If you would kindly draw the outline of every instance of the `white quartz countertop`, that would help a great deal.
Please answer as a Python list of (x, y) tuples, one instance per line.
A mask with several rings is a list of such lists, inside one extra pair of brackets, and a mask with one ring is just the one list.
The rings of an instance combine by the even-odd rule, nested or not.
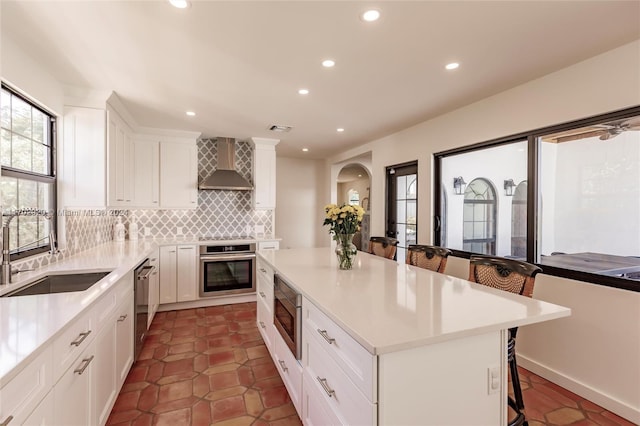
[(157, 244), (146, 241), (137, 242), (106, 243), (59, 262), (54, 263), (32, 272), (20, 273), (14, 283), (0, 287), (0, 295), (14, 290), (45, 275), (69, 272), (97, 272), (113, 270), (110, 274), (85, 291), (65, 293), (9, 297), (0, 297), (0, 387), (10, 380), (25, 365), (38, 354), (43, 345), (62, 331), (67, 324), (79, 315), (117, 282), (146, 258), (157, 248)]
[(571, 312), (568, 308), (490, 288), (458, 278), (403, 264), (359, 251), (352, 270), (339, 270), (334, 250), (330, 248), (311, 248), (260, 252), (260, 256), (275, 268), (277, 273), (346, 331), (372, 354), (383, 354), (435, 343), (569, 316)]

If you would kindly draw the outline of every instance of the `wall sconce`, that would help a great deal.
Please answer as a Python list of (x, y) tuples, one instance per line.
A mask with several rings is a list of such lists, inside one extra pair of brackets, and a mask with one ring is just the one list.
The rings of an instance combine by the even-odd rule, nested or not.
[(453, 183), (454, 193), (457, 195), (462, 195), (464, 192), (466, 183), (462, 177), (458, 176), (453, 178)]
[(509, 180), (504, 180), (504, 185), (505, 195), (508, 196), (513, 196), (513, 189), (517, 186), (514, 182), (513, 179), (507, 179)]

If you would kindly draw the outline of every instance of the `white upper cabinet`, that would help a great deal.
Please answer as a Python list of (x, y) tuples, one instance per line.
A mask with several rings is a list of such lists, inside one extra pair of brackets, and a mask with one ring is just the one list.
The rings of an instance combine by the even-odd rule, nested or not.
[(106, 207), (106, 109), (69, 106), (64, 108), (63, 133), (61, 152), (61, 167), (58, 176), (58, 181), (64, 207)]
[(253, 171), (254, 188), (253, 197), (254, 208), (261, 210), (270, 210), (275, 209), (276, 203), (276, 156), (275, 147), (280, 141), (276, 139), (261, 138), (253, 137), (251, 140), (254, 146)]
[(160, 143), (160, 204), (162, 208), (196, 209), (197, 205), (198, 189), (197, 191), (198, 177), (198, 172), (197, 147), (195, 141), (191, 144), (174, 142), (163, 142)]
[(134, 194), (133, 196), (136, 207), (151, 208), (159, 208), (160, 192), (159, 187), (160, 183), (159, 164), (160, 159), (159, 152), (159, 141), (149, 141), (137, 138), (134, 138), (133, 142), (134, 188)]
[(107, 104), (107, 127), (108, 151), (107, 162), (108, 166), (107, 170), (108, 180), (108, 206), (122, 206), (126, 207), (134, 205), (133, 198), (133, 168), (132, 145), (132, 130), (115, 110), (111, 105)]

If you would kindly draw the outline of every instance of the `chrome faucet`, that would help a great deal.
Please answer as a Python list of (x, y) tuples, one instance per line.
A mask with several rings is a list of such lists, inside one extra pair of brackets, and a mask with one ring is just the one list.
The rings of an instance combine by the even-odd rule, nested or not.
[[(11, 284), (12, 274), (13, 273), (10, 260), (10, 236), (9, 226), (11, 221), (18, 216), (41, 216), (50, 221), (53, 217), (51, 213), (45, 210), (41, 210), (30, 208), (22, 208), (3, 215), (6, 219), (2, 226), (2, 264), (0, 284)], [(49, 241), (51, 247), (49, 252), (52, 256), (58, 253), (57, 244), (54, 230), (50, 223)]]

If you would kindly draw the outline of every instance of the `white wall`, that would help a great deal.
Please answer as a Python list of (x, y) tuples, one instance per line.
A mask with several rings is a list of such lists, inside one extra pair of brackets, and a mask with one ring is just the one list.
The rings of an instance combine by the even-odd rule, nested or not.
[(324, 246), (329, 244), (328, 229), (321, 226), (324, 219), (324, 207), (328, 202), (328, 188), (324, 160), (311, 160), (276, 157), (277, 181), (275, 220), (276, 237), (282, 238), (280, 249), (292, 248)]
[(1, 79), (15, 89), (20, 91), (25, 95), (47, 109), (55, 115), (61, 116), (63, 114), (64, 98), (63, 86), (44, 69), (42, 64), (38, 63), (21, 51), (10, 38), (3, 34), (0, 40), (0, 75)]
[[(329, 167), (367, 152), (372, 154), (372, 235), (384, 232), (385, 180), (383, 167), (418, 159), (418, 186), (419, 212), (418, 243), (432, 243), (431, 221), (433, 216), (432, 193), (432, 176), (433, 154), (441, 151), (625, 108), (640, 105), (640, 39), (572, 66), (383, 138), (344, 152), (329, 159)], [(561, 304), (579, 312), (589, 312), (590, 320), (588, 324), (578, 315), (562, 321), (570, 324), (560, 348), (558, 341), (534, 342), (541, 346), (539, 352), (529, 352), (532, 344), (520, 343), (530, 337), (523, 332), (518, 344), (523, 346), (526, 355), (542, 366), (541, 374), (550, 377), (552, 373), (563, 377), (565, 387), (586, 396), (582, 384), (587, 383), (603, 400), (602, 405), (640, 424), (640, 399), (629, 384), (629, 380), (639, 383), (638, 377), (629, 376), (629, 364), (638, 365), (640, 354), (638, 326), (638, 293), (624, 292), (628, 297), (628, 303), (617, 306), (618, 300), (606, 291), (599, 292), (598, 297), (585, 297), (584, 291), (593, 285), (580, 283), (565, 290), (570, 294)], [(568, 368), (566, 361), (567, 357), (581, 358), (579, 362), (589, 368)], [(464, 267), (458, 262), (451, 262), (458, 274), (464, 275)], [(609, 332), (617, 337), (615, 347), (605, 338)], [(576, 348), (567, 355), (557, 356), (562, 348)], [(598, 346), (604, 350), (579, 350), (586, 346)], [(560, 327), (556, 322), (549, 322), (548, 328)], [(629, 401), (630, 408), (622, 411), (625, 401)], [(597, 324), (597, 330), (592, 329), (591, 324)], [(549, 353), (544, 358), (540, 351)]]

